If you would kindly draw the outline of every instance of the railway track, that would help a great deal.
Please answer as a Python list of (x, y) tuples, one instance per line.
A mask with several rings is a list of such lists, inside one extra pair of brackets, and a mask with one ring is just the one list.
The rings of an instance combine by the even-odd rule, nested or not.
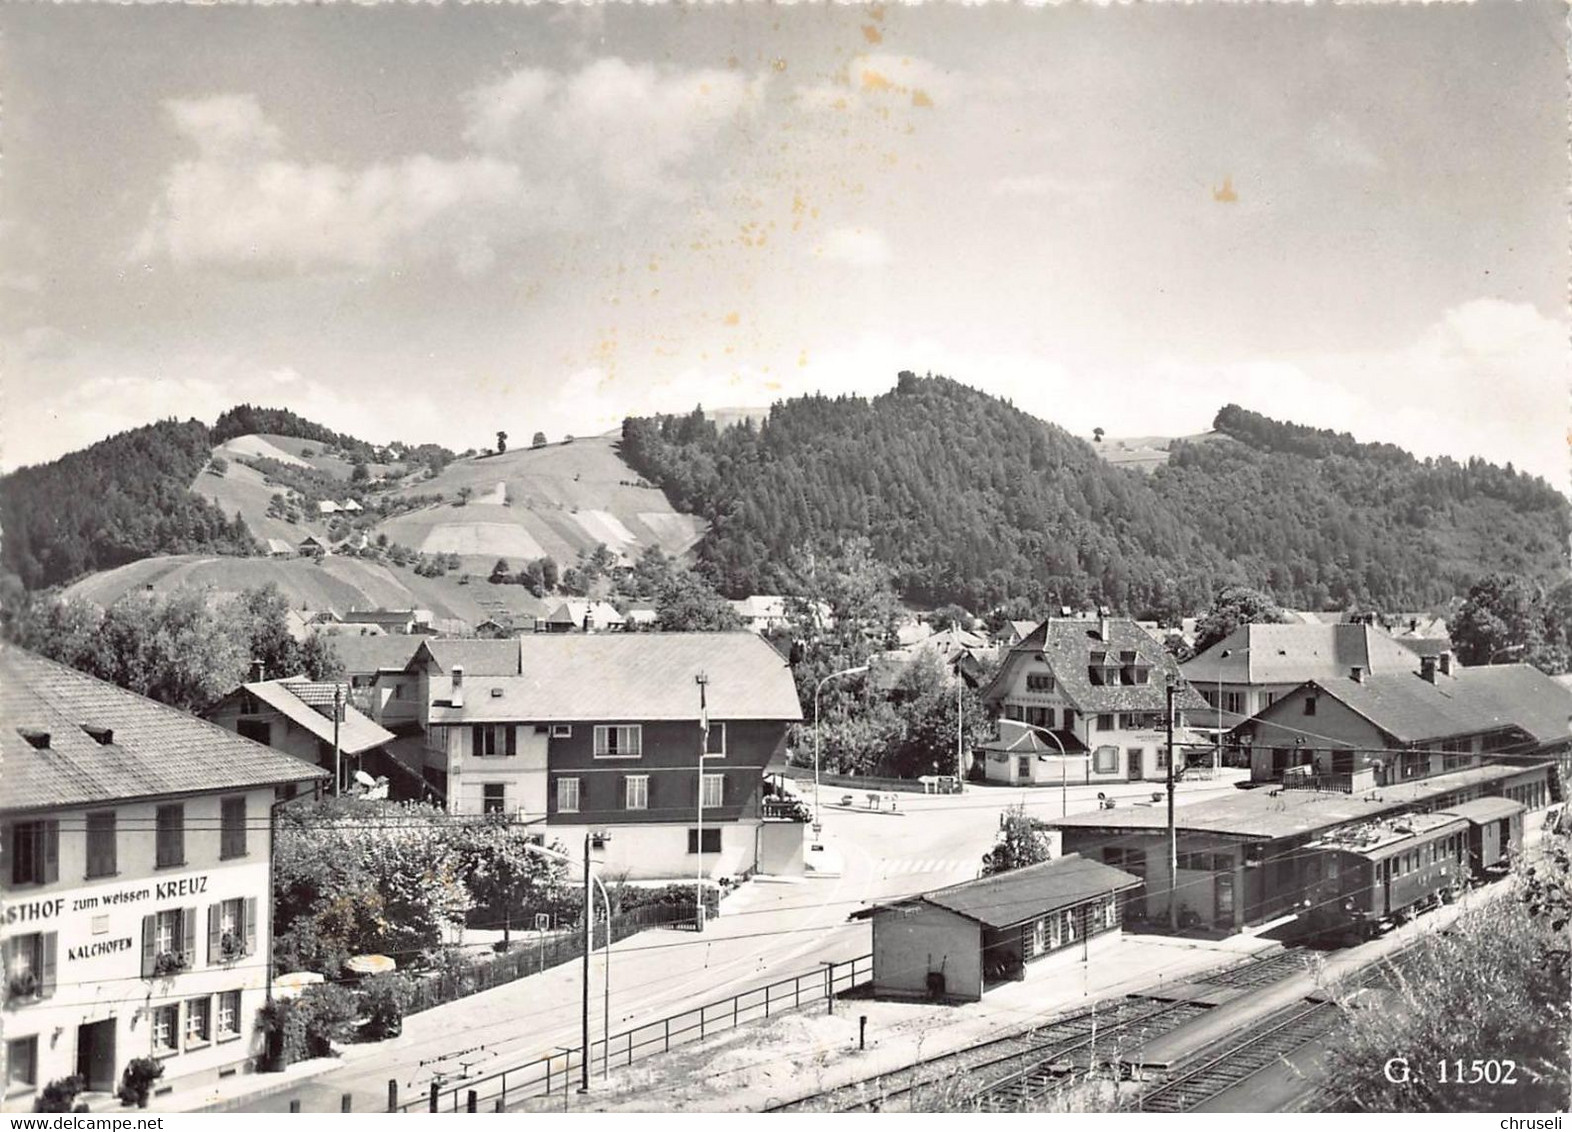
[(1218, 1055), (1140, 1094), (1134, 1107), (1143, 1111), (1164, 1112), (1190, 1111), (1329, 1032), (1341, 1022), (1341, 1013), (1334, 1003), (1319, 1002), (1311, 1004), (1301, 1004), (1285, 1016), (1279, 1015)]
[[(993, 1083), (967, 1096), (984, 1105), (990, 1090), (1033, 1091), (1038, 1086), (1011, 1084), (1046, 1078), (1058, 1079), (1057, 1073), (1086, 1068), (1091, 1063), (1094, 1041), (1127, 1045), (1131, 1034), (1147, 1041), (1177, 1028), (1211, 1008), (1194, 1003), (1161, 1001), (1136, 995), (1107, 1001), (1026, 1032), (984, 1042), (923, 1060), (899, 1070), (766, 1108), (770, 1112), (813, 1111), (878, 1111), (910, 1105), (915, 1095), (966, 1077), (987, 1076)], [(1256, 987), (1273, 982), (1302, 970), (1311, 960), (1297, 948), (1248, 963), (1199, 974), (1190, 981), (1219, 985)]]

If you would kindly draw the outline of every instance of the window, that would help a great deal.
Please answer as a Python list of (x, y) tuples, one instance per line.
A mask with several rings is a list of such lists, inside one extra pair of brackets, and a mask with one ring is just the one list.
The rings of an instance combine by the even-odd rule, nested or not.
[(625, 782), (625, 808), (629, 810), (648, 810), (648, 793), (649, 777), (646, 775), (628, 776)]
[(37, 1035), (9, 1040), (7, 1044), (7, 1056), (8, 1068), (7, 1091), (22, 1091), (37, 1088)]
[(557, 783), (557, 808), (560, 813), (567, 813), (578, 812), (580, 808), (580, 780), (575, 777), (570, 778), (558, 778)]
[(1093, 755), (1093, 769), (1095, 773), (1104, 774), (1116, 773), (1118, 768), (1117, 748), (1110, 746), (1097, 747)]
[(1244, 714), (1245, 705), (1243, 693), (1232, 691), (1224, 691), (1222, 701), (1222, 706), (1224, 711), (1236, 714)]
[(597, 725), (594, 730), (594, 758), (639, 758), (641, 754), (642, 729), (640, 725)]
[(217, 997), (217, 1014), (216, 1023), (218, 1040), (222, 1040), (239, 1036), (240, 1000), (241, 996), (239, 990), (220, 993)]
[(153, 1014), (152, 1038), (155, 1056), (177, 1053), (176, 1040), (179, 1028), (180, 1005), (175, 1003), (155, 1008)]
[(184, 813), (182, 804), (158, 806), (156, 820), (156, 867), (161, 868), (184, 866), (185, 862), (184, 833)]
[(1308, 716), (1312, 716), (1316, 715), (1317, 699), (1316, 695), (1306, 695), (1304, 702), (1304, 715)]
[(224, 798), (221, 803), (221, 859), (232, 859), (247, 856), (246, 801), (244, 796)]
[(1019, 756), (1017, 759), (1017, 777), (1029, 780), (1031, 779), (1031, 756)]
[(5, 999), (27, 1000), (50, 997), (54, 992), (58, 932), (20, 934), (0, 943), (0, 958), (4, 962)]
[(1269, 707), (1276, 703), (1280, 693), (1273, 691), (1268, 691), (1264, 693), (1264, 706)]
[(708, 728), (704, 750), (706, 755), (724, 756), (726, 752), (726, 723), (711, 722)]
[(141, 977), (145, 979), (170, 977), (191, 968), (195, 962), (196, 926), (196, 908), (181, 909), (165, 909), (143, 917), (143, 956)]
[(1028, 673), (1026, 679), (1026, 687), (1028, 692), (1041, 693), (1046, 693), (1054, 691), (1055, 684), (1053, 675), (1049, 673)]
[(86, 879), (114, 876), (117, 872), (116, 829), (116, 811), (89, 812), (87, 816), (87, 856)]
[(237, 720), (236, 729), (238, 734), (242, 737), (263, 745), (271, 745), (271, 726), (266, 720), (242, 719)]
[(1074, 709), (1065, 707), (1064, 712), (1063, 730), (1068, 731), (1073, 731), (1076, 719), (1076, 713)]
[(209, 1044), (212, 1038), (211, 1023), (211, 1000), (206, 997), (187, 1000), (185, 1004), (186, 1023), (184, 1044), (186, 1049)]
[(473, 754), (477, 757), (511, 757), (516, 755), (516, 730), (511, 724), (472, 724), (473, 742)]
[(58, 821), (38, 821), (18, 824), (12, 827), (11, 882), (13, 886), (50, 884), (58, 880)]
[(255, 953), (258, 924), (257, 898), (236, 898), (210, 905), (208, 911), (208, 962), (215, 965), (234, 961)]
[(725, 775), (721, 774), (703, 774), (703, 796), (701, 804), (703, 808), (717, 808), (723, 805)]
[(1096, 721), (1096, 726), (1098, 731), (1112, 731), (1116, 729), (1116, 717), (1112, 714), (1098, 714)]
[(506, 796), (506, 787), (504, 783), (485, 783), (483, 787), (483, 814), (505, 814)]
[(1123, 730), (1136, 730), (1140, 725), (1140, 717), (1134, 713), (1121, 713), (1119, 716), (1119, 727)]
[(565, 724), (553, 724), (550, 729), (550, 738), (571, 738), (572, 734), (572, 726)]
[[(703, 853), (721, 852), (721, 830), (717, 827), (704, 827), (703, 832)], [(693, 854), (698, 853), (697, 843), (699, 830), (691, 828), (687, 832), (688, 853)]]
[(1025, 711), (1025, 723), (1052, 730), (1054, 726), (1054, 709), (1045, 707), (1027, 707)]
[(1004, 710), (1004, 717), (1009, 720), (1018, 721), (1024, 720), (1025, 716), (1024, 714), (1025, 710), (1022, 705), (1011, 703), (1006, 703)]

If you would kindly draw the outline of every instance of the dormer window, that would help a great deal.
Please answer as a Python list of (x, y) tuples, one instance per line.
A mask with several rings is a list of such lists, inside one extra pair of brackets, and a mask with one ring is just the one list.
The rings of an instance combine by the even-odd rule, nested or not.
[(36, 749), (45, 750), (50, 748), (51, 736), (49, 732), (41, 729), (25, 727), (17, 727), (17, 733)]
[(82, 730), (101, 745), (109, 745), (113, 743), (113, 732), (110, 728), (87, 724), (81, 724)]

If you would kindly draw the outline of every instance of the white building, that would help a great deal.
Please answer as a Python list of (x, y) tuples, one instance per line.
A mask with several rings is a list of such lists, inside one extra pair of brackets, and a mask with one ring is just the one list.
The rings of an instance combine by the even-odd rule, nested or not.
[(152, 1056), (165, 1066), (159, 1089), (202, 1083), (249, 1069), (263, 1049), (256, 1017), (266, 998), (271, 925), (269, 862), (270, 808), (280, 794), (290, 795), (324, 777), (316, 768), (188, 715), (10, 646), (0, 646), (0, 755), (4, 764), (4, 794), (0, 817), (0, 888), (5, 899), (0, 934), (5, 976), (4, 1033), (5, 1109), (25, 1111), (48, 1082), (81, 1073), (90, 1093), (112, 1093), (131, 1059)]

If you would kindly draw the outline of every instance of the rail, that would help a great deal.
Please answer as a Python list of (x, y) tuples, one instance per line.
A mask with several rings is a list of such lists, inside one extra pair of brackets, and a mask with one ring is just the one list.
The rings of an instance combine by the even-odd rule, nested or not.
[[(747, 1022), (820, 1002), (849, 991), (872, 980), (872, 954), (841, 962), (823, 964), (820, 969), (768, 984), (589, 1043), (590, 1065), (625, 1067), (683, 1044), (733, 1029)], [(392, 1099), (388, 1111), (415, 1112), (505, 1111), (508, 1105), (532, 1097), (571, 1092), (581, 1073), (584, 1062), (581, 1045), (471, 1079), (434, 1079), (422, 1096), (400, 1103)]]

